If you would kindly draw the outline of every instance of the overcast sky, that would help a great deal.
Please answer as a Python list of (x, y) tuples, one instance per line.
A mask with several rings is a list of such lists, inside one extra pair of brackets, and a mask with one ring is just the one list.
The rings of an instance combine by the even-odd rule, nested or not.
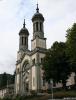
[[(6, 72), (11, 73), (13, 73), (15, 69), (15, 66), (17, 53), (19, 46), (19, 34), (18, 36), (19, 31), (23, 26), (23, 21), (25, 17), (26, 22), (26, 26), (28, 29), (30, 34), (29, 39), (29, 48), (31, 48), (31, 44), (30, 40), (32, 39), (32, 32), (33, 32), (32, 28), (32, 24), (31, 19), (33, 15), (36, 11), (36, 8), (37, 0), (0, 0), (0, 73)], [(72, 24), (76, 22), (76, 0), (38, 0), (39, 5), (40, 13), (42, 13), (45, 19), (44, 26), (45, 36), (47, 39), (47, 48), (50, 48), (52, 44), (56, 41), (61, 41), (65, 42), (66, 40), (65, 35), (66, 37), (66, 31), (70, 26), (71, 28)]]

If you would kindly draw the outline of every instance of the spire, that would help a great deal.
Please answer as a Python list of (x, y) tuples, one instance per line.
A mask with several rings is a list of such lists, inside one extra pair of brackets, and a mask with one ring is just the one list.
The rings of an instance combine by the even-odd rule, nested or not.
[(25, 21), (25, 20), (24, 18), (23, 28), (25, 28), (25, 24), (26, 26)]
[(37, 13), (39, 13), (38, 2), (37, 4), (37, 10), (36, 8)]

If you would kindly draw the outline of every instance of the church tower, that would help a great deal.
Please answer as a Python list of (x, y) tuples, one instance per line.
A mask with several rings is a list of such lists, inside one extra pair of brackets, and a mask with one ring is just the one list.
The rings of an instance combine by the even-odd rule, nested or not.
[(42, 72), (42, 61), (45, 55), (46, 51), (46, 38), (44, 36), (44, 19), (43, 15), (39, 12), (38, 3), (37, 5), (36, 12), (33, 16), (32, 18), (33, 26), (33, 39), (31, 41), (31, 45), (32, 59), (32, 90), (34, 90), (38, 91), (42, 90), (43, 86), (43, 79), (42, 75), (43, 77)]
[(19, 50), (25, 50), (23, 51), (28, 50), (28, 39), (29, 33), (26, 27), (25, 26), (25, 20), (24, 18), (23, 28), (20, 30), (19, 35), (20, 36), (19, 39), (20, 37), (19, 42)]
[[(16, 94), (21, 94), (22, 93), (23, 95), (24, 89), (23, 85), (24, 87), (23, 82), (23, 73), (24, 71), (23, 71), (25, 64), (24, 65), (25, 61), (23, 64), (23, 59), (25, 55), (25, 53), (26, 55), (28, 51), (28, 55), (30, 53), (28, 49), (28, 39), (29, 33), (26, 27), (25, 26), (25, 20), (24, 18), (23, 28), (21, 28), (21, 30), (19, 32), (19, 49), (17, 53), (17, 58), (16, 65), (16, 69), (15, 82), (15, 90)], [(27, 72), (25, 72), (25, 73), (26, 73)]]
[(41, 37), (39, 38), (44, 38), (44, 32), (43, 25), (44, 19), (43, 15), (39, 13), (38, 3), (37, 6), (36, 12), (32, 18), (33, 26), (33, 39), (37, 37), (35, 36)]
[(36, 12), (33, 16), (32, 18), (33, 26), (33, 33), (32, 46), (32, 50), (36, 49), (37, 48), (41, 48), (46, 49), (46, 38), (44, 38), (44, 23), (43, 25), (44, 21), (44, 18), (42, 14), (40, 13), (39, 12), (38, 3), (37, 5)]

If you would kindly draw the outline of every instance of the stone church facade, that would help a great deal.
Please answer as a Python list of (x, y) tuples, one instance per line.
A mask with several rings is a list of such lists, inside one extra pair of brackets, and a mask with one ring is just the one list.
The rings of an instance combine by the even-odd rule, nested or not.
[[(17, 53), (16, 69), (15, 82), (15, 94), (19, 94), (24, 95), (27, 93), (28, 93), (32, 91), (40, 92), (41, 90), (45, 90), (49, 88), (49, 84), (46, 82), (45, 81), (43, 78), (42, 62), (44, 57), (45, 57), (45, 54), (47, 50), (46, 47), (46, 38), (44, 36), (44, 19), (43, 15), (39, 12), (38, 4), (37, 6), (36, 13), (34, 14), (32, 18), (33, 28), (33, 36), (31, 42), (31, 50), (28, 49), (28, 42), (29, 32), (27, 28), (25, 26), (25, 21), (24, 19), (23, 28), (20, 30), (19, 35), (19, 51)], [(68, 80), (67, 81), (66, 86), (70, 86), (75, 84), (74, 79), (75, 73), (72, 73)], [(57, 83), (55, 87), (57, 88), (62, 87), (62, 84), (61, 83)]]
[(44, 36), (44, 19), (43, 15), (39, 12), (38, 4), (37, 6), (36, 13), (34, 14), (32, 18), (33, 28), (33, 37), (31, 41), (31, 52), (28, 48), (28, 42), (29, 32), (27, 28), (25, 26), (25, 19), (24, 21), (23, 28), (20, 30), (19, 35), (19, 51), (17, 53), (16, 71), (15, 80), (15, 90), (16, 94), (24, 94), (31, 91), (39, 91), (43, 89), (44, 87), (44, 83), (45, 85), (43, 78), (43, 74), (42, 65), (41, 63), (45, 55), (46, 51), (46, 38)]

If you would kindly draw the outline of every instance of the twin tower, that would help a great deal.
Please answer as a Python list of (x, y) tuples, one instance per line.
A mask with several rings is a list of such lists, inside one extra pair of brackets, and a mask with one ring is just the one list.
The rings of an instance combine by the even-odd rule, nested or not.
[(40, 13), (39, 12), (38, 3), (37, 6), (36, 12), (33, 16), (32, 18), (33, 26), (33, 39), (31, 41), (31, 50), (28, 49), (28, 40), (29, 32), (25, 26), (25, 19), (24, 21), (23, 28), (20, 30), (19, 35), (19, 50), (17, 54), (16, 68), (15, 83), (15, 90), (16, 94), (24, 94), (24, 95), (28, 92), (35, 91), (39, 91), (45, 89), (45, 82), (43, 76), (42, 63), (44, 56), (45, 58), (46, 48), (46, 38), (44, 38), (44, 27), (43, 22), (44, 24), (44, 18), (42, 14)]
[[(33, 40), (32, 41), (37, 37), (44, 39), (44, 28), (43, 24), (44, 22), (44, 18), (42, 14), (40, 13), (39, 12), (38, 3), (37, 6), (36, 12), (33, 16), (32, 18), (33, 26)], [(25, 26), (25, 18), (24, 21), (23, 28), (20, 30), (19, 35), (20, 37), (19, 50), (28, 50), (28, 40), (29, 32)], [(32, 49), (34, 49), (33, 46)]]

